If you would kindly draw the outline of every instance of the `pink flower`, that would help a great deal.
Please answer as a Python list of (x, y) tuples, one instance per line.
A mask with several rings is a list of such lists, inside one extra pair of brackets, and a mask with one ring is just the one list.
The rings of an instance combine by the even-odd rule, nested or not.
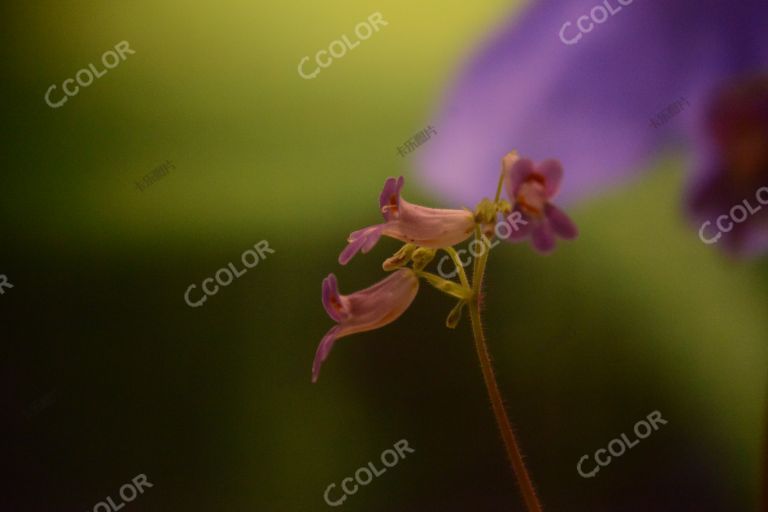
[(502, 161), (505, 174), (505, 188), (514, 209), (507, 219), (510, 235), (506, 238), (511, 241), (521, 241), (530, 236), (533, 247), (541, 253), (549, 253), (555, 248), (555, 235), (565, 239), (574, 239), (578, 234), (578, 229), (568, 216), (549, 201), (558, 193), (563, 172), (560, 162), (552, 159), (545, 160), (535, 166), (530, 159), (517, 157), (514, 153), (509, 153)]
[(404, 177), (387, 179), (380, 197), (380, 210), (386, 222), (358, 230), (349, 235), (348, 244), (339, 257), (339, 263), (345, 265), (358, 251), (369, 252), (383, 235), (421, 246), (435, 249), (452, 246), (465, 240), (472, 234), (475, 224), (472, 212), (465, 210), (441, 209), (429, 208), (409, 203), (399, 195), (404, 183)]
[(322, 301), (327, 313), (337, 324), (328, 331), (318, 346), (312, 368), (312, 382), (316, 382), (322, 365), (337, 339), (356, 333), (373, 330), (393, 322), (407, 310), (418, 292), (419, 279), (411, 269), (404, 268), (396, 271), (370, 287), (348, 295), (341, 295), (338, 290), (337, 280), (334, 274), (329, 274), (324, 280), (322, 286)]

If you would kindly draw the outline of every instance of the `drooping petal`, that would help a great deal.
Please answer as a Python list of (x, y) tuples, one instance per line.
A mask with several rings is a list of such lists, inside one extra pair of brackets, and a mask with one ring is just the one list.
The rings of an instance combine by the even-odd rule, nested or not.
[(382, 280), (367, 288), (348, 295), (339, 295), (334, 276), (329, 274), (323, 286), (323, 303), (327, 310), (326, 302), (332, 304), (334, 296), (338, 298), (343, 310), (342, 320), (327, 333), (318, 346), (312, 370), (314, 383), (317, 379), (320, 367), (327, 357), (333, 345), (338, 339), (356, 333), (373, 330), (393, 322), (407, 310), (417, 294), (420, 281), (412, 269), (405, 268), (393, 272)]
[(329, 330), (318, 345), (312, 367), (312, 382), (315, 383), (318, 379), (321, 366), (328, 356), (335, 342), (338, 338), (338, 332), (340, 331), (340, 327), (336, 325)]
[[(582, 35), (576, 21), (602, 5), (594, 0), (551, 0), (530, 3), (527, 11), (511, 20), (470, 60), (449, 93), (436, 122), (441, 134), (419, 153), (419, 165), (430, 188), (461, 204), (473, 204), (493, 189), (497, 174), (496, 157), (514, 146), (536, 160), (552, 155), (566, 164), (570, 174), (560, 197), (566, 201), (596, 193), (600, 188), (616, 184), (642, 169), (662, 143), (677, 141), (688, 124), (694, 122), (707, 92), (729, 77), (763, 68), (768, 64), (768, 30), (764, 29), (768, 13), (768, 2), (761, 0), (730, 2), (689, 0), (661, 1), (637, 1), (624, 5), (608, 0), (615, 13)], [(649, 120), (682, 96), (691, 104), (691, 112), (683, 111), (658, 128), (650, 125)]]
[(361, 250), (364, 254), (370, 251), (376, 244), (380, 238), (387, 224), (379, 224), (381, 225), (370, 226), (356, 231), (350, 234), (348, 238), (348, 244), (340, 254), (338, 260), (341, 265), (345, 265)]
[(323, 280), (322, 287), (322, 302), (325, 309), (329, 316), (336, 322), (342, 322), (349, 316), (348, 307), (345, 303), (346, 299), (339, 294), (337, 280), (335, 275), (331, 273)]
[(555, 236), (550, 224), (546, 219), (539, 222), (532, 228), (531, 239), (533, 247), (540, 253), (545, 254), (552, 252), (555, 247)]
[(367, 288), (345, 296), (349, 304), (350, 317), (341, 324), (342, 330), (339, 337), (355, 333), (376, 329), (393, 321), (406, 311), (417, 294), (419, 286), (419, 279), (411, 269), (404, 268), (393, 272), (387, 277)]
[(578, 235), (578, 229), (569, 216), (557, 207), (551, 204), (547, 204), (545, 208), (545, 215), (549, 221), (553, 231), (562, 238), (567, 239), (575, 239)]

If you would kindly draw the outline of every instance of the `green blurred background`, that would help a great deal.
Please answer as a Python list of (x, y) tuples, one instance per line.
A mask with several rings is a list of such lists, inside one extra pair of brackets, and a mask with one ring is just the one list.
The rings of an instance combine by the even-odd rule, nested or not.
[[(226, 510), (324, 511), (323, 491), (404, 438), (416, 452), (348, 499), (340, 509), (352, 511), (523, 510), (506, 462), (472, 346), (468, 322), (451, 332), (442, 326), (452, 302), (425, 286), (408, 313), (391, 326), (340, 341), (316, 385), (310, 385), (310, 367), (317, 342), (332, 324), (320, 304), (320, 280), (334, 271), (345, 294), (382, 278), (381, 262), (399, 247), (389, 239), (342, 269), (335, 261), (348, 232), (377, 221), (377, 197), (386, 176), (404, 174), (408, 200), (445, 205), (419, 181), (417, 169), (395, 149), (430, 123), (446, 84), (478, 43), (520, 6), (504, 2), (370, 1), (267, 3), (244, 2), (24, 2), (1, 7), (3, 71), (2, 273), (15, 286), (0, 297), (3, 318), (2, 369), (8, 464), (12, 474), (1, 510), (88, 510), (141, 472), (155, 485), (124, 511)], [(733, 261), (700, 242), (679, 211), (685, 162), (667, 154), (642, 181), (571, 210), (583, 235), (545, 259), (523, 246), (500, 246), (491, 254), (485, 311), (488, 337), (503, 392), (543, 500), (550, 511), (640, 510), (755, 510), (766, 399), (768, 265)], [(657, 409), (670, 424), (589, 480), (579, 477), (575, 464)], [(346, 33), (375, 11), (390, 24), (311, 81), (298, 77), (297, 63)], [(123, 39), (137, 52), (56, 110), (42, 100), (48, 87), (74, 75)], [(262, 239), (276, 252), (196, 309), (184, 304), (184, 293)], [(142, 192), (134, 183), (168, 159), (176, 168)]]

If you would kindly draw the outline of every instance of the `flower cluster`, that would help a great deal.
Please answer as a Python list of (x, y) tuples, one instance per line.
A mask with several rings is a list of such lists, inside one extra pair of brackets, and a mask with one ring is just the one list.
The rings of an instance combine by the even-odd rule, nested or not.
[[(456, 253), (453, 247), (473, 236), (486, 244), (499, 217), (510, 225), (508, 241), (515, 242), (530, 238), (534, 249), (545, 254), (555, 248), (555, 236), (570, 240), (578, 236), (576, 227), (566, 214), (552, 204), (551, 200), (558, 192), (563, 172), (560, 163), (554, 160), (546, 160), (537, 165), (513, 152), (502, 158), (502, 172), (495, 200), (483, 199), (474, 212), (467, 209), (436, 209), (409, 203), (401, 195), (404, 184), (403, 177), (387, 179), (379, 199), (379, 206), (384, 222), (354, 231), (347, 237), (348, 244), (339, 255), (339, 263), (344, 266), (359, 252), (368, 253), (383, 235), (402, 241), (404, 246), (384, 262), (383, 269), (392, 272), (388, 277), (365, 289), (346, 295), (340, 294), (335, 274), (329, 274), (322, 283), (322, 302), (328, 314), (336, 323), (324, 336), (317, 349), (312, 369), (312, 381), (316, 381), (323, 363), (338, 339), (356, 333), (373, 330), (393, 322), (406, 311), (416, 296), (421, 279), (460, 301), (448, 316), (447, 326), (453, 327), (458, 323), (463, 307), (477, 296), (477, 289), (472, 288), (458, 260), (454, 258), (461, 282), (451, 281), (424, 270), (441, 248), (453, 257)], [(502, 187), (507, 191), (508, 200), (499, 198)]]

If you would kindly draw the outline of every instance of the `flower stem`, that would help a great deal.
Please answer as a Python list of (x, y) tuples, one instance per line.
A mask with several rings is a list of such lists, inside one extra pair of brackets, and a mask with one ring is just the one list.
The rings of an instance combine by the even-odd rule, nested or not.
[(469, 302), (469, 309), (476, 351), (480, 362), (482, 372), (495, 417), (511, 464), (529, 512), (542, 512), (542, 507), (538, 498), (509, 419), (507, 415), (496, 379), (483, 331), (479, 309), (480, 293), (487, 255), (486, 250), (476, 262), (475, 272), (473, 276), (474, 293)]
[(461, 261), (455, 249), (451, 246), (448, 247), (443, 250), (448, 253), (455, 265), (462, 285), (467, 288), (472, 289), (469, 283)]
[[(768, 407), (764, 412), (764, 425), (763, 425), (765, 433), (763, 439), (763, 451), (762, 472), (761, 497), (760, 512), (768, 512)], [(768, 394), (765, 395), (768, 399)]]

